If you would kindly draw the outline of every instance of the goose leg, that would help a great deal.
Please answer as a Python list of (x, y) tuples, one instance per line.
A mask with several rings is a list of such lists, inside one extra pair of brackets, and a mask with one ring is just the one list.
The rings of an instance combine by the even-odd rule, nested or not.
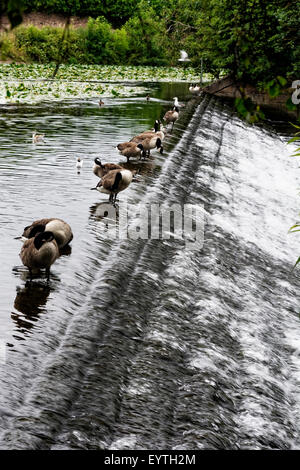
[(50, 268), (46, 268), (46, 272), (47, 282), (51, 281), (50, 280)]

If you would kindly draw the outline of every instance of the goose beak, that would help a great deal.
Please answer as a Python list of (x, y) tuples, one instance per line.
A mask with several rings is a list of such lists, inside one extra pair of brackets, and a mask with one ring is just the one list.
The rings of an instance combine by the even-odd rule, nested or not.
[(97, 187), (92, 187), (94, 188), (90, 188), (90, 190), (97, 190)]

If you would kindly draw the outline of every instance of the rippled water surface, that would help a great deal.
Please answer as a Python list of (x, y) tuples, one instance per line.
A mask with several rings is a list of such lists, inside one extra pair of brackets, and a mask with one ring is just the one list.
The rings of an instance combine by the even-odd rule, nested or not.
[[(89, 190), (98, 181), (91, 171), (95, 155), (106, 161), (124, 163), (114, 146), (148, 127), (169, 108), (174, 95), (184, 99), (186, 86), (163, 85), (153, 88), (154, 99), (149, 103), (142, 97), (107, 100), (103, 108), (99, 108), (96, 100), (3, 109), (0, 115), (0, 175), (1, 189), (0, 254), (1, 258), (0, 339), (3, 345), (0, 396), (0, 447), (24, 449), (176, 449), (299, 448), (300, 334), (297, 298), (298, 274), (290, 270), (299, 253), (297, 236), (286, 234), (297, 215), (297, 164), (289, 155), (286, 140), (272, 125), (250, 127), (239, 120), (228, 106), (218, 99), (206, 96), (186, 104), (172, 134), (167, 135), (164, 155), (154, 152), (150, 160), (129, 166), (139, 170), (139, 177), (119, 198), (127, 198), (133, 222), (139, 203), (191, 203), (206, 208), (205, 243), (201, 250), (190, 250), (179, 240), (113, 240), (106, 236), (100, 215), (106, 196)], [(16, 238), (33, 219), (56, 216), (68, 220), (74, 232), (72, 248), (53, 265), (50, 285), (39, 275), (30, 286), (27, 272), (18, 257), (21, 245)], [(45, 143), (33, 145), (30, 136), (34, 130), (46, 133)], [(75, 163), (78, 156), (84, 160), (82, 172), (77, 174)]]

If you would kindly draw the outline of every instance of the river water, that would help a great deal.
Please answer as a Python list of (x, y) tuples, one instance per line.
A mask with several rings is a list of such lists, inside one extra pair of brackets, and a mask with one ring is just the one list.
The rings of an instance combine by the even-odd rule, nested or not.
[[(298, 235), (287, 235), (287, 229), (297, 219), (298, 167), (280, 127), (271, 122), (257, 126), (249, 126), (240, 120), (228, 105), (217, 98), (206, 96), (190, 101), (182, 111), (173, 133), (167, 136), (163, 156), (154, 151), (150, 160), (129, 166), (139, 170), (138, 178), (119, 198), (127, 199), (132, 225), (140, 203), (191, 204), (205, 209), (204, 245), (196, 250), (177, 239), (112, 240), (103, 229), (102, 206), (107, 197), (89, 189), (98, 181), (91, 171), (95, 155), (106, 161), (125, 163), (114, 147), (135, 134), (148, 128), (169, 109), (173, 96), (184, 98), (187, 86), (153, 86), (152, 99), (148, 104), (144, 97), (107, 99), (103, 109), (94, 100), (2, 108), (0, 116), (0, 173), (1, 195), (0, 244), (1, 269), (0, 328), (1, 355), (0, 394), (0, 449), (284, 449), (299, 448), (300, 405), (300, 329), (297, 293), (299, 274), (291, 269), (299, 254)], [(21, 245), (16, 238), (33, 219), (52, 216), (64, 218), (73, 228), (72, 248), (53, 265), (50, 284), (41, 276), (28, 283), (28, 274), (18, 257)], [(33, 145), (30, 136), (34, 130), (46, 133), (45, 143)], [(74, 164), (78, 156), (84, 159), (83, 169), (78, 175)]]

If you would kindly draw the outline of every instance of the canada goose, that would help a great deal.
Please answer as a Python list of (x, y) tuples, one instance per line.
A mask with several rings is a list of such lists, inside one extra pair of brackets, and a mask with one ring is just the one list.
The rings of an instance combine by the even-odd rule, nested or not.
[(173, 130), (174, 124), (177, 119), (178, 119), (179, 115), (179, 111), (178, 107), (174, 107), (173, 110), (170, 110), (166, 112), (163, 119), (166, 121), (167, 125), (170, 123), (172, 123), (172, 132)]
[(146, 137), (141, 141), (141, 145), (142, 145), (144, 150), (142, 156), (144, 157), (148, 155), (149, 157), (150, 155), (150, 150), (154, 149), (155, 148), (159, 149), (159, 150), (161, 154), (163, 153), (163, 149), (162, 142), (159, 136), (158, 138), (156, 133), (153, 135), (148, 136), (150, 137)]
[(80, 158), (80, 157), (77, 158), (76, 167), (78, 171), (79, 174), (80, 172), (80, 171), (83, 165), (83, 162)]
[(46, 269), (47, 279), (49, 280), (51, 266), (59, 256), (59, 251), (58, 246), (53, 233), (50, 231), (46, 231), (37, 234), (34, 238), (27, 239), (23, 246), (19, 255), (21, 259), (24, 266), (28, 267), (30, 274), (30, 279), (32, 279), (32, 271), (39, 269)]
[(104, 103), (102, 99), (99, 100), (99, 105), (100, 107), (104, 105)]
[(194, 95), (198, 95), (200, 91), (200, 86), (196, 84), (196, 85), (193, 86), (192, 84), (189, 88), (189, 92)]
[(147, 95), (146, 98), (146, 99), (149, 103), (150, 99), (150, 95)]
[[(138, 136), (143, 135), (141, 134), (155, 133), (159, 131), (160, 130), (161, 122), (160, 120), (155, 120), (154, 127), (152, 129), (148, 130), (145, 131), (140, 134), (138, 134)], [(131, 141), (133, 141), (134, 138), (130, 140)]]
[(154, 123), (154, 127), (152, 129), (145, 131), (145, 133), (154, 132), (158, 132), (160, 129), (161, 121), (157, 119), (156, 119)]
[(165, 133), (163, 131), (159, 131), (157, 132), (145, 132), (132, 138), (130, 142), (137, 143), (142, 143), (145, 139), (154, 137), (158, 137), (163, 141), (165, 137)]
[(100, 178), (101, 178), (110, 171), (112, 170), (119, 169), (123, 169), (123, 167), (117, 164), (111, 163), (102, 164), (99, 158), (97, 156), (94, 161), (93, 172), (94, 174)]
[(93, 190), (97, 190), (103, 193), (109, 194), (109, 202), (115, 204), (117, 195), (119, 192), (125, 190), (129, 186), (132, 181), (133, 177), (133, 173), (129, 170), (123, 169), (121, 170), (117, 169), (115, 170), (111, 170), (108, 174), (104, 175), (95, 188), (90, 188)]
[(44, 141), (44, 138), (45, 134), (37, 134), (35, 131), (32, 135), (32, 142), (35, 143)]
[(127, 161), (128, 163), (130, 158), (135, 158), (139, 157), (141, 159), (142, 154), (144, 157), (144, 146), (140, 143), (130, 142), (125, 143), (127, 144), (125, 148), (122, 148), (124, 149), (120, 151), (121, 155), (125, 156), (127, 159)]
[(51, 231), (54, 236), (59, 248), (63, 248), (65, 246), (70, 243), (73, 238), (73, 234), (70, 225), (64, 221), (60, 219), (56, 218), (45, 218), (34, 221), (31, 225), (24, 228), (23, 237), (30, 239), (34, 237), (39, 233), (42, 233), (46, 231)]

